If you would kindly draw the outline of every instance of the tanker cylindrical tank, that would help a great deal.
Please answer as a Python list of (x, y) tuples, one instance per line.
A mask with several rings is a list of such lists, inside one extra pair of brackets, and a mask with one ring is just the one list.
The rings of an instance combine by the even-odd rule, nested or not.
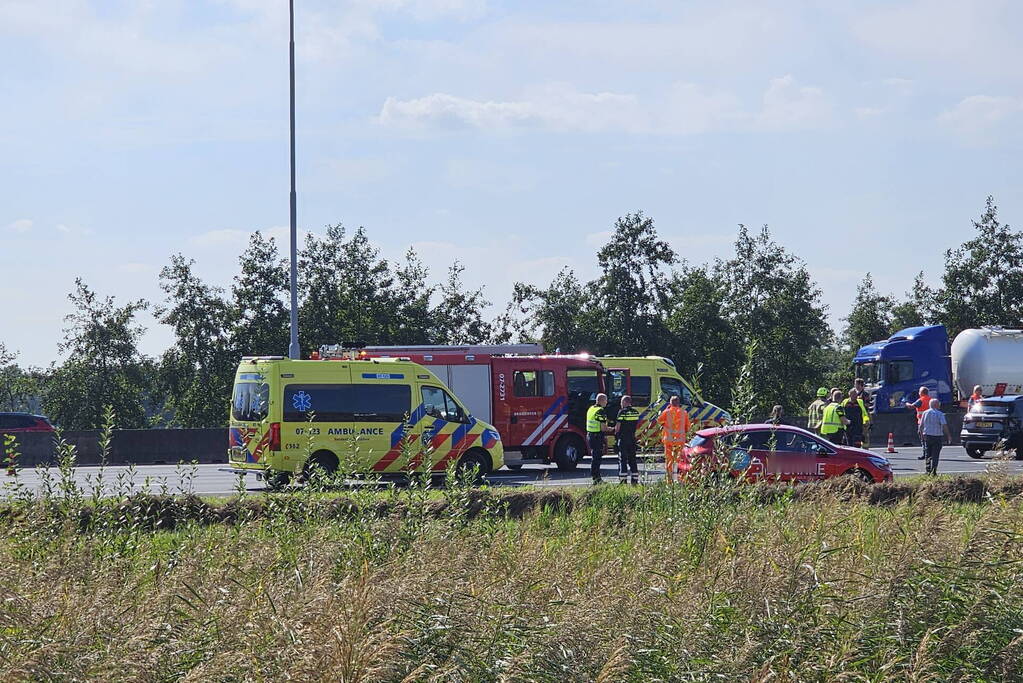
[(960, 396), (965, 397), (971, 394), (974, 386), (980, 385), (985, 396), (993, 395), (999, 385), (1003, 385), (1002, 394), (1023, 394), (1023, 330), (1010, 330), (997, 327), (986, 327), (978, 329), (968, 329), (958, 333), (951, 346), (951, 361), (952, 371)]

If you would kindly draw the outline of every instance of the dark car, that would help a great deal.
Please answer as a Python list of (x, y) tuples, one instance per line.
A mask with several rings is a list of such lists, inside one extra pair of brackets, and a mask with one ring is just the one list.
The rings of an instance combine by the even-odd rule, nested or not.
[[(748, 424), (700, 430), (685, 449), (688, 460), (695, 469), (701, 460), (726, 455), (731, 476), (749, 481), (769, 480), (792, 481), (816, 481), (850, 474), (870, 483), (892, 481), (893, 475), (890, 464), (886, 458), (870, 451), (858, 448), (835, 445), (804, 429), (795, 426), (764, 424)], [(722, 447), (715, 448), (720, 440)]]
[(960, 439), (968, 455), (974, 458), (981, 458), (987, 451), (995, 449), (1015, 449), (1017, 460), (1023, 455), (1023, 395), (1005, 395), (985, 398), (973, 404), (968, 413), (964, 416)]
[(47, 418), (42, 416), (18, 412), (0, 412), (0, 433), (41, 432), (53, 432), (54, 428)]

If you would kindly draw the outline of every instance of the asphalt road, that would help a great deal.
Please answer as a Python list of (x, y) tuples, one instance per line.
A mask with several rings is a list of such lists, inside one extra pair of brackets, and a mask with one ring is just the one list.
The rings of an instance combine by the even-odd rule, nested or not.
[[(102, 473), (104, 495), (121, 492), (146, 490), (176, 494), (190, 492), (202, 495), (231, 495), (237, 493), (240, 486), (250, 493), (264, 491), (264, 485), (253, 473), (240, 477), (223, 466), (213, 464), (182, 467), (157, 465), (136, 467), (133, 474), (127, 467), (107, 467)], [(588, 460), (572, 473), (559, 472), (555, 468), (527, 464), (518, 472), (502, 470), (488, 477), (492, 486), (584, 486), (590, 483)], [(1023, 461), (997, 461), (992, 457), (976, 460), (967, 456), (963, 447), (943, 447), (939, 468), (940, 473), (967, 475), (984, 473), (994, 468), (1016, 474), (1023, 473)], [(896, 476), (910, 476), (923, 473), (923, 462), (917, 458), (922, 450), (918, 447), (900, 447), (897, 454), (887, 454)], [(96, 487), (100, 470), (96, 467), (79, 467), (74, 474), (78, 486), (88, 494)], [(16, 481), (30, 490), (40, 492), (45, 486), (44, 478), (35, 470), (21, 470)], [(663, 464), (651, 462), (641, 466), (643, 482), (653, 482), (662, 479), (664, 475)], [(605, 458), (602, 468), (604, 481), (616, 481), (618, 460)], [(0, 483), (9, 495), (15, 478), (0, 476)], [(57, 470), (50, 470), (55, 489), (58, 476)], [(882, 448), (874, 451), (884, 454)]]

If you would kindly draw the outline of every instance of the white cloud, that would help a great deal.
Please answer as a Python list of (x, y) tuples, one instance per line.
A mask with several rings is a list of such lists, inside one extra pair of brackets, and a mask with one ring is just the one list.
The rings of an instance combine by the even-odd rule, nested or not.
[(32, 229), (34, 222), (30, 219), (18, 219), (7, 225), (7, 230), (19, 233), (24, 233), (28, 232)]
[(384, 102), (376, 121), (385, 126), (415, 130), (439, 129), (444, 130), (476, 129), (488, 131), (505, 131), (526, 129), (589, 133), (613, 131), (640, 134), (689, 135), (715, 130), (780, 130), (817, 128), (833, 119), (832, 102), (820, 88), (799, 85), (791, 75), (770, 80), (760, 111), (744, 111), (737, 96), (729, 92), (711, 91), (692, 83), (673, 83), (659, 96), (645, 99), (634, 93), (582, 92), (564, 84), (553, 84), (530, 90), (519, 100), (479, 100), (442, 93), (406, 100), (390, 97)]
[(983, 145), (995, 142), (1008, 120), (1017, 118), (1023, 111), (1023, 98), (1000, 96), (975, 95), (964, 98), (953, 107), (937, 116), (939, 124), (959, 137), (968, 144)]
[(58, 224), (55, 229), (63, 235), (69, 237), (84, 237), (94, 235), (94, 229), (77, 226), (71, 226), (64, 224)]
[(772, 79), (763, 99), (763, 108), (757, 118), (757, 122), (760, 127), (773, 130), (783, 130), (815, 128), (828, 123), (833, 118), (832, 104), (820, 88), (798, 85), (790, 74), (783, 77)]
[(854, 112), (858, 119), (868, 119), (875, 118), (883, 114), (885, 110), (879, 107), (856, 107)]
[(454, 129), (473, 128), (488, 130), (503, 130), (519, 128), (540, 128), (553, 130), (593, 132), (610, 129), (634, 129), (639, 126), (642, 115), (635, 95), (605, 92), (595, 93), (584, 93), (560, 86), (550, 86), (542, 93), (531, 99), (519, 101), (481, 101), (439, 93), (411, 100), (401, 100), (391, 97), (385, 101), (379, 116), (380, 124), (397, 127)]

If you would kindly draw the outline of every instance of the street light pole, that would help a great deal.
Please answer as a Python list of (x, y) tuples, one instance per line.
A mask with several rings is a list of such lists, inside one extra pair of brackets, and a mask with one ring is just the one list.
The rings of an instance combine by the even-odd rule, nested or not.
[(290, 333), (289, 358), (294, 359), (299, 359), (301, 355), (298, 339), (298, 301), (297, 278), (297, 206), (295, 156), (295, 54), (294, 31), (294, 0), (289, 0), (290, 38), (289, 50), (290, 62), (290, 177), (291, 181), (290, 198)]

